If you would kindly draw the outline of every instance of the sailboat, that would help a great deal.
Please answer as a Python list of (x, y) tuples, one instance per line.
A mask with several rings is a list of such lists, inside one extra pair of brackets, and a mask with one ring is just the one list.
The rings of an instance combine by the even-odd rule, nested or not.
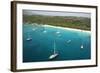
[(32, 40), (32, 38), (28, 38), (25, 40), (30, 41)]
[(45, 31), (44, 29), (43, 33), (47, 33), (46, 29)]
[(35, 28), (31, 29), (34, 31), (37, 29)]
[[(81, 41), (82, 43), (80, 47), (82, 50), (84, 48), (82, 38)], [(81, 32), (82, 34), (82, 29)]]
[(50, 55), (49, 59), (53, 59), (57, 57), (58, 56), (58, 52), (56, 52), (56, 45), (54, 40), (54, 48), (53, 53), (54, 54)]
[(44, 30), (43, 28), (43, 33), (47, 33), (47, 31), (45, 27), (46, 24), (43, 25)]
[(81, 49), (84, 48), (82, 44), (81, 46)]
[(72, 40), (67, 40), (67, 43), (70, 43), (71, 41)]
[(32, 39), (28, 33), (28, 39), (27, 37), (26, 41), (31, 41)]

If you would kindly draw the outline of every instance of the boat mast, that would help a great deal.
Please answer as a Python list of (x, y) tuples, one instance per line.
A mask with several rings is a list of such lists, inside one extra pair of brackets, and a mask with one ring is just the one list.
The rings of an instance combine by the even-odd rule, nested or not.
[(54, 55), (56, 52), (56, 44), (54, 39)]
[[(81, 49), (83, 49), (83, 41), (81, 37)], [(82, 35), (83, 35), (83, 31), (81, 30)]]
[(28, 38), (30, 38), (30, 33), (28, 33)]

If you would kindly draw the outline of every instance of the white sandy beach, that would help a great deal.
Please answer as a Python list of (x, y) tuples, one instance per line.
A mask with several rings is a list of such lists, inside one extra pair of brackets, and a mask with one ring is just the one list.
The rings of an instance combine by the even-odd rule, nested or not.
[(83, 32), (91, 33), (91, 31), (89, 31), (78, 29), (71, 28), (63, 27), (55, 26), (57, 27), (49, 25), (43, 25), (46, 27), (50, 27), (63, 29), (68, 30), (78, 31)]

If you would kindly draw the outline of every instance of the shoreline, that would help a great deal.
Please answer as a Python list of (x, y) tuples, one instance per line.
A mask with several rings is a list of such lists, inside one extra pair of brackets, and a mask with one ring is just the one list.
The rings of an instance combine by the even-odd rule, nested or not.
[(68, 30), (78, 31), (83, 32), (91, 33), (91, 31), (84, 30), (72, 28), (64, 27), (55, 26), (47, 25), (43, 25), (46, 27), (50, 27), (63, 29)]

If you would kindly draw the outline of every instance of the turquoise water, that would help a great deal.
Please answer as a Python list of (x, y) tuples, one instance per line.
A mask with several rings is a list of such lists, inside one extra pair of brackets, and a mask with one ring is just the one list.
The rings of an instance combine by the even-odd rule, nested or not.
[[(70, 60), (81, 60), (90, 59), (91, 57), (91, 35), (90, 33), (78, 31), (68, 30), (57, 28), (50, 27), (46, 27), (35, 25), (35, 22), (32, 26), (32, 24), (23, 24), (23, 62), (33, 62), (50, 61), (60, 61), (67, 60), (65, 61)], [(50, 55), (52, 55), (54, 51), (54, 40), (56, 44), (56, 51), (57, 51), (59, 55), (55, 58), (51, 60), (49, 59)], [(28, 38), (30, 37), (33, 39), (28, 41), (26, 39)], [(82, 45), (85, 47), (81, 48), (81, 46)], [(43, 32), (46, 30), (48, 32)], [(67, 41), (71, 40), (70, 41), (70, 42)]]

